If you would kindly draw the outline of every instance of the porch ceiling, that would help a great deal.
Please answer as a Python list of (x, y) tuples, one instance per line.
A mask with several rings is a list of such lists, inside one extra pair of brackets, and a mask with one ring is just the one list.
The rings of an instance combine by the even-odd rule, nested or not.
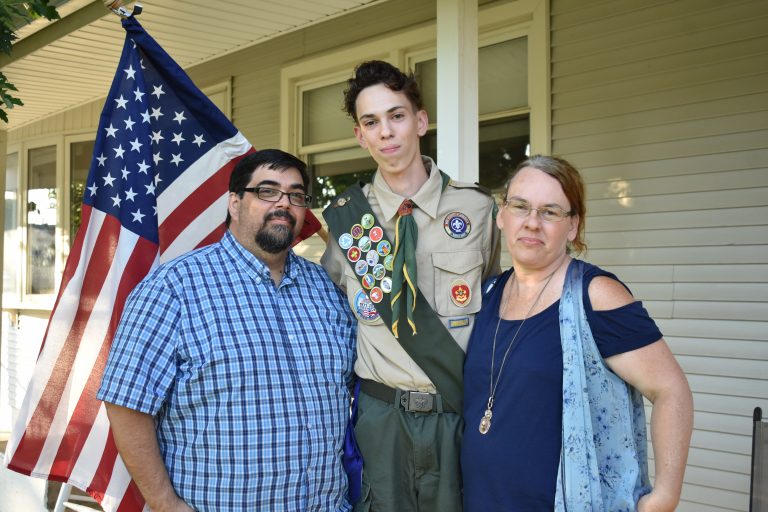
[[(41, 119), (50, 115), (105, 96), (112, 81), (124, 38), (119, 18), (105, 8), (103, 0), (71, 0), (58, 7), (63, 19), (52, 23), (41, 19), (19, 30), (20, 38), (14, 46), (11, 57), (0, 56), (0, 68), (19, 90), (17, 94), (25, 105), (9, 111), (10, 123), (4, 128), (13, 129)], [(184, 69), (261, 42), (384, 1), (377, 0), (140, 0), (144, 10), (138, 19), (151, 35)], [(132, 10), (133, 2), (126, 5)]]

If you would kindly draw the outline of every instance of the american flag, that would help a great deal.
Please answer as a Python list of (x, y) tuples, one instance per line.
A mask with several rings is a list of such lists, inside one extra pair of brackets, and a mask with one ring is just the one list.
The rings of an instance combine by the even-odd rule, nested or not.
[[(229, 174), (238, 160), (254, 150), (248, 141), (199, 89), (132, 16), (122, 21), (126, 37), (118, 68), (101, 116), (82, 207), (82, 222), (73, 244), (35, 370), (4, 457), (9, 468), (26, 475), (69, 483), (89, 493), (108, 511), (142, 511), (145, 503), (117, 453), (103, 404), (95, 398), (114, 334), (128, 293), (153, 267), (197, 247), (217, 241), (224, 232)], [(300, 238), (308, 237), (321, 226), (310, 211)]]

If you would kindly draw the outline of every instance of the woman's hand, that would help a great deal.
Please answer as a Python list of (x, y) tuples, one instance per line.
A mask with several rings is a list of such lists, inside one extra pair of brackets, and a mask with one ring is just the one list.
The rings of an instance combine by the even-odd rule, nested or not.
[(678, 502), (678, 500), (672, 497), (664, 497), (660, 491), (654, 489), (652, 492), (641, 497), (637, 504), (637, 512), (673, 512)]

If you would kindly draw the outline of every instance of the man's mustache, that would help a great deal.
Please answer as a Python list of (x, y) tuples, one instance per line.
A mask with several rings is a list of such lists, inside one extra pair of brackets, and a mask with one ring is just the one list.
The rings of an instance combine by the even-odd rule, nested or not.
[(281, 218), (286, 219), (291, 223), (291, 227), (295, 227), (296, 223), (295, 217), (287, 211), (283, 210), (277, 210), (270, 213), (265, 217), (265, 223), (276, 218)]

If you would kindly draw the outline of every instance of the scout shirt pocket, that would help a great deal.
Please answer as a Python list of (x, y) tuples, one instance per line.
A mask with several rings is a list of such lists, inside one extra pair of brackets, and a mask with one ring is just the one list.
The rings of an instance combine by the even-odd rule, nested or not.
[[(379, 325), (384, 323), (379, 314), (375, 308), (375, 304), (369, 299), (358, 278), (348, 264), (344, 268), (344, 274), (347, 298), (350, 306), (355, 316), (359, 322), (368, 325)], [(386, 295), (383, 300), (388, 300), (390, 295)]]
[(482, 276), (483, 257), (480, 251), (469, 251), (432, 253), (432, 263), (435, 271), (434, 280), (434, 290), (435, 310), (440, 316), (445, 317), (473, 314), (480, 310), (481, 302), (480, 288)]

